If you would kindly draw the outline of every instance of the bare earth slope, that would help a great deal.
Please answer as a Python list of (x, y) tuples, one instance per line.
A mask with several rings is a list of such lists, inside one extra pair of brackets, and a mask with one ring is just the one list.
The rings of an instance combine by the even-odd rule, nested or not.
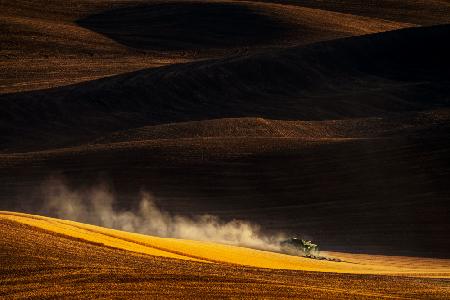
[(302, 234), (312, 237), (326, 249), (397, 254), (436, 256), (446, 257), (450, 248), (446, 233), (450, 231), (448, 200), (450, 193), (448, 185), (450, 145), (447, 138), (449, 130), (449, 112), (437, 111), (390, 118), (382, 118), (308, 122), (302, 121), (276, 121), (261, 119), (227, 119), (144, 127), (136, 130), (119, 132), (87, 145), (56, 150), (0, 155), (2, 186), (2, 207), (33, 211), (41, 207), (38, 187), (51, 174), (65, 175), (75, 187), (89, 185), (105, 177), (115, 186), (120, 208), (134, 207), (139, 198), (136, 194), (143, 188), (153, 192), (164, 209), (179, 214), (215, 214), (226, 220), (235, 218), (249, 220), (262, 225), (265, 230), (281, 230), (295, 235)]
[[(292, 298), (303, 297), (314, 299), (344, 298), (355, 297), (359, 299), (410, 298), (444, 299), (448, 297), (448, 261), (401, 257), (385, 258), (372, 256), (372, 261), (362, 257), (346, 255), (347, 263), (326, 262), (217, 244), (158, 238), (133, 234), (72, 222), (27, 215), (2, 212), (0, 216), (0, 254), (2, 261), (0, 268), (0, 295), (6, 299), (58, 297), (107, 297), (146, 298), (151, 297), (166, 298), (193, 297), (197, 298), (236, 297)], [(288, 260), (299, 269), (306, 268), (316, 269), (316, 272), (279, 269), (267, 269), (244, 266), (249, 261), (263, 263)], [(172, 251), (179, 253), (192, 251), (208, 260), (202, 262), (188, 256), (177, 256)], [(231, 264), (221, 261), (225, 257), (240, 259)], [(339, 273), (330, 273), (325, 270), (330, 266)], [(170, 252), (160, 251), (163, 246)], [(384, 264), (387, 258), (390, 266)], [(385, 275), (374, 275), (381, 272)]]
[(3, 134), (1, 143), (10, 147), (15, 144), (13, 138), (20, 136), (21, 144), (36, 144), (34, 139), (39, 138), (41, 147), (50, 142), (57, 146), (94, 138), (116, 130), (125, 129), (151, 124), (229, 117), (246, 117), (253, 116), (280, 119), (322, 120), (327, 119), (380, 116), (386, 114), (430, 109), (449, 106), (450, 61), (447, 54), (450, 50), (450, 25), (409, 29), (319, 43), (309, 46), (270, 51), (265, 53), (161, 67), (65, 87), (42, 91), (0, 95), (2, 120), (0, 124), (0, 130)]
[[(30, 1), (0, 1), (0, 209), (37, 212), (45, 197), (39, 189), (42, 182), (56, 174), (66, 178), (70, 187), (82, 189), (98, 181), (106, 181), (116, 188), (118, 209), (133, 209), (141, 189), (152, 191), (163, 209), (182, 215), (213, 214), (226, 220), (240, 218), (260, 224), (265, 231), (280, 230), (289, 234), (309, 237), (328, 250), (437, 257), (448, 257), (450, 252), (450, 184), (449, 106), (450, 102), (450, 18), (448, 1), (355, 1), (280, 1), (276, 3), (241, 1), (178, 1), (174, 2), (90, 0)], [(17, 240), (9, 252), (26, 247)], [(246, 30), (235, 29), (234, 24), (238, 24)]]
[(78, 0), (46, 1), (44, 8), (41, 1), (1, 1), (0, 6), (0, 65), (3, 73), (0, 82), (0, 92), (13, 92), (58, 86), (146, 68), (209, 57), (228, 56), (232, 54), (258, 51), (262, 47), (278, 47), (308, 43), (336, 38), (390, 30), (411, 26), (411, 24), (280, 4), (229, 1), (217, 2), (200, 1), (196, 2), (188, 1), (149, 2), (140, 0), (132, 1), (84, 1)]
[(266, 137), (287, 138), (324, 139), (331, 138), (377, 138), (434, 135), (439, 136), (447, 131), (449, 126), (448, 122), (450, 118), (448, 108), (434, 111), (418, 112), (401, 114), (387, 118), (378, 117), (320, 121), (292, 121), (272, 120), (260, 118), (235, 118), (173, 123), (135, 128), (128, 130), (118, 131), (93, 141), (92, 144), (105, 144), (123, 142), (129, 142), (165, 139), (223, 138), (262, 138)]
[(389, 20), (393, 20), (406, 22), (423, 25), (428, 25), (445, 24), (449, 23), (450, 9), (450, 1), (446, 0), (379, 0), (375, 1), (357, 0), (341, 0), (337, 1), (309, 0), (277, 0), (269, 2), (277, 2), (290, 3), (294, 5), (299, 5), (305, 7), (317, 8), (356, 15), (381, 18)]

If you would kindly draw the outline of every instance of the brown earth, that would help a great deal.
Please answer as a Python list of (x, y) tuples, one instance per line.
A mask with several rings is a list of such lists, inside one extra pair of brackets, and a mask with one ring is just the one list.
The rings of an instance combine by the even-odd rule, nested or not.
[[(179, 64), (129, 73), (64, 87), (46, 90), (0, 95), (2, 120), (0, 130), (4, 134), (0, 143), (11, 148), (18, 139), (23, 147), (28, 144), (27, 150), (46, 147), (58, 147), (79, 144), (115, 131), (156, 124), (230, 117), (244, 117), (255, 116), (273, 119), (296, 120), (323, 120), (380, 116), (448, 107), (450, 82), (449, 63), (450, 42), (446, 38), (450, 33), (450, 25), (422, 28), (412, 28), (366, 36), (342, 39), (305, 46), (274, 50), (264, 53)], [(410, 50), (403, 54), (405, 48)]]
[(419, 25), (425, 25), (448, 24), (449, 20), (448, 18), (450, 11), (450, 1), (446, 0), (379, 0), (375, 1), (355, 0), (326, 1), (318, 0), (285, 1), (269, 1), (272, 2), (280, 2), (307, 7), (316, 8), (344, 13), (363, 16), (379, 18), (403, 22), (413, 23)]
[(399, 299), (409, 298), (444, 299), (448, 298), (449, 280), (444, 278), (428, 278), (400, 276), (327, 273), (255, 268), (231, 264), (209, 263), (152, 256), (123, 250), (80, 239), (12, 221), (1, 219), (0, 224), (0, 256), (2, 260), (0, 267), (0, 296), (5, 299), (81, 298), (197, 298), (274, 298), (335, 299), (339, 298), (376, 299), (392, 298)]
[[(152, 191), (164, 209), (182, 214), (212, 213), (226, 219), (238, 218), (252, 220), (268, 230), (279, 230), (311, 237), (326, 248), (338, 250), (447, 257), (450, 249), (447, 237), (450, 230), (449, 189), (450, 157), (448, 115), (450, 81), (448, 1), (382, 1), (375, 5), (360, 1), (244, 2), (208, 2), (81, 1), (2, 1), (0, 5), (0, 65), (2, 70), (0, 89), (0, 209), (36, 212), (42, 199), (38, 188), (49, 176), (60, 174), (74, 187), (87, 186), (100, 180), (108, 181), (117, 192), (120, 208), (132, 208), (141, 189)], [(231, 29), (233, 21), (241, 24), (246, 30)]]
[(0, 92), (6, 93), (47, 88), (79, 82), (146, 68), (203, 58), (229, 56), (258, 51), (262, 48), (304, 44), (341, 37), (377, 32), (412, 26), (412, 24), (350, 15), (301, 7), (278, 4), (231, 1), (218, 2), (198, 1), (98, 1), (47, 1), (43, 7), (42, 1), (1, 1), (0, 6), (0, 63), (3, 72), (0, 82)]
[(227, 119), (153, 126), (116, 133), (88, 145), (54, 150), (0, 155), (1, 167), (3, 207), (34, 211), (41, 206), (40, 186), (49, 176), (57, 174), (66, 177), (73, 188), (81, 188), (106, 180), (113, 186), (122, 208), (130, 209), (138, 204), (140, 190), (145, 189), (154, 193), (162, 208), (174, 213), (191, 215), (211, 213), (228, 220), (235, 218), (248, 220), (262, 225), (265, 230), (285, 231), (295, 235), (300, 233), (313, 238), (327, 249), (366, 252), (447, 257), (449, 246), (446, 233), (449, 229), (447, 200), (450, 195), (446, 179), (450, 172), (448, 161), (449, 147), (447, 140), (449, 114), (439, 111), (392, 118), (381, 118), (332, 121), (274, 121), (262, 119)]

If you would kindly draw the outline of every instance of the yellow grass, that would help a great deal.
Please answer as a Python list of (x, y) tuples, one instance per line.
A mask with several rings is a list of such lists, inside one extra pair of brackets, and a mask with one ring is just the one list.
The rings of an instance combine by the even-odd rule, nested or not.
[(442, 259), (431, 259), (411, 257), (395, 257), (338, 253), (323, 253), (329, 256), (340, 258), (343, 262), (317, 260), (271, 252), (207, 242), (169, 238), (163, 238), (115, 230), (66, 220), (62, 220), (40, 216), (9, 212), (0, 212), (0, 218), (24, 224), (42, 229), (58, 234), (64, 235), (94, 243), (102, 244), (106, 246), (143, 254), (173, 258), (177, 259), (242, 265), (263, 268), (299, 270), (310, 271), (363, 274), (373, 274), (406, 275), (413, 276), (450, 278), (450, 260)]

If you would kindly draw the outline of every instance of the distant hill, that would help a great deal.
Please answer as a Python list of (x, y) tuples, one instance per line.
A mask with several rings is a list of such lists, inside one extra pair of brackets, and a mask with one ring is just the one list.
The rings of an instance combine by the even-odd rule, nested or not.
[(450, 26), (422, 27), (319, 43), (308, 46), (272, 51), (266, 53), (181, 64), (141, 71), (50, 90), (0, 95), (2, 120), (0, 126), (3, 148), (13, 146), (15, 137), (20, 136), (21, 144), (34, 144), (37, 137), (40, 146), (51, 143), (55, 145), (66, 145), (88, 140), (118, 130), (163, 123), (230, 117), (259, 117), (290, 120), (318, 120), (381, 116), (388, 114), (449, 107), (450, 58), (447, 54), (450, 49)]
[(276, 0), (274, 2), (287, 3), (304, 7), (309, 7), (345, 13), (354, 15), (358, 15), (397, 21), (412, 23), (420, 25), (427, 25), (446, 24), (450, 22), (449, 18), (450, 14), (450, 2), (447, 0), (379, 0), (375, 1), (357, 0)]
[(142, 0), (130, 1), (99, 1), (93, 0), (47, 1), (44, 8), (41, 1), (3, 1), (0, 5), (0, 63), (2, 67), (2, 76), (0, 80), (0, 92), (15, 92), (60, 86), (152, 67), (207, 58), (227, 56), (264, 50), (260, 48), (303, 44), (343, 37), (396, 29), (415, 25), (295, 6), (255, 2), (183, 2), (177, 1), (157, 3)]
[(213, 214), (225, 220), (244, 219), (261, 225), (264, 230), (310, 237), (327, 249), (355, 252), (449, 257), (450, 250), (449, 231), (450, 121), (450, 26), (449, 1), (389, 0), (298, 1), (254, 2), (169, 1), (165, 2), (95, 0), (31, 1), (1, 1), (0, 11), (0, 209), (36, 213), (47, 195), (41, 188), (43, 182), (54, 176), (64, 178), (71, 188), (83, 191), (100, 182), (109, 184), (117, 196), (117, 209), (128, 210), (134, 208), (143, 189), (152, 192), (164, 210), (181, 215)]

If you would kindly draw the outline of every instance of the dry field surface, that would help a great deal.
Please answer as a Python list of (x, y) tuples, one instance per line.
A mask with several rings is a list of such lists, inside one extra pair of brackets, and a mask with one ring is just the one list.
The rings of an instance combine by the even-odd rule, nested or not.
[(152, 67), (205, 58), (228, 56), (257, 51), (262, 48), (304, 44), (341, 37), (371, 33), (407, 27), (413, 24), (295, 6), (245, 1), (123, 1), (47, 1), (44, 8), (39, 0), (29, 1), (1, 1), (0, 6), (0, 63), (3, 72), (0, 82), (0, 92), (14, 92), (54, 87)]
[[(410, 299), (449, 298), (450, 206), (450, 0), (256, 0), (252, 1), (184, 0), (0, 0), (0, 211), (0, 280), (0, 298), (92, 297), (111, 298), (149, 297), (236, 298), (405, 298)], [(49, 194), (44, 188), (50, 177), (62, 180), (69, 191), (85, 191), (99, 184), (107, 185), (115, 196), (114, 209), (131, 212), (138, 206), (142, 190), (151, 193), (160, 208), (170, 214), (193, 217), (209, 213), (226, 222), (236, 218), (258, 224), (262, 232), (304, 236), (317, 242), (329, 255), (341, 258), (344, 262), (326, 262), (216, 244), (143, 236), (72, 222), (10, 212), (15, 211), (57, 217), (57, 213), (43, 210)]]
[(61, 297), (142, 298), (154, 297), (163, 298), (252, 298), (256, 297), (277, 298), (329, 299), (334, 298), (381, 299), (447, 299), (450, 292), (450, 261), (409, 257), (393, 257), (352, 255), (340, 253), (331, 253), (335, 257), (344, 258), (343, 262), (322, 261), (262, 251), (211, 243), (153, 237), (123, 232), (74, 222), (17, 213), (1, 212), (0, 217), (0, 255), (2, 259), (0, 270), (0, 295), (5, 299)]

